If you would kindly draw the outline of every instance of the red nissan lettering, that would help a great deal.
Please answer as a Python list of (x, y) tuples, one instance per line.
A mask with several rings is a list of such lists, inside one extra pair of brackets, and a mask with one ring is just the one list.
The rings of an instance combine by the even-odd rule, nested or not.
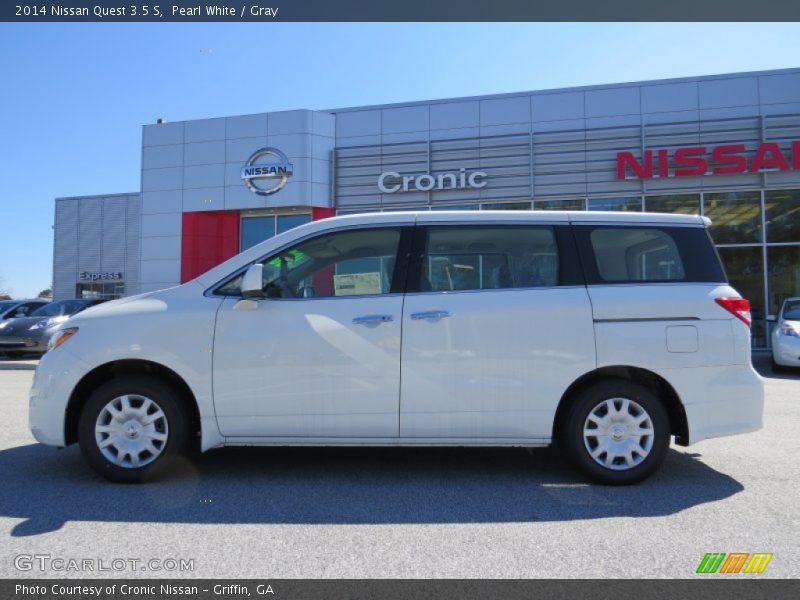
[(782, 171), (786, 171), (790, 170), (789, 164), (780, 148), (778, 144), (774, 142), (768, 142), (761, 144), (758, 149), (751, 165), (749, 171), (754, 173), (764, 169), (776, 168)]
[(626, 166), (629, 166), (637, 178), (653, 178), (653, 152), (647, 149), (644, 154), (644, 165), (640, 164), (631, 152), (619, 152), (617, 155), (617, 179), (624, 180), (626, 177)]
[(746, 149), (745, 144), (733, 144), (731, 145), (724, 145), (715, 147), (712, 152), (712, 158), (714, 163), (720, 165), (726, 165), (714, 167), (713, 174), (733, 174), (744, 173), (747, 168), (747, 162), (746, 157), (742, 154)]
[(674, 175), (680, 177), (705, 175), (708, 170), (708, 162), (704, 156), (706, 153), (706, 147), (702, 146), (696, 147), (687, 147), (676, 150), (675, 155), (675, 164), (679, 167), (688, 167), (686, 168), (677, 168)]

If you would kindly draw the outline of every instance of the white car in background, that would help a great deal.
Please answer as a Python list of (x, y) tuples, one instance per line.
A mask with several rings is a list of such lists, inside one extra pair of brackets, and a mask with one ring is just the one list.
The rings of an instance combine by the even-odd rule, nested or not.
[(58, 447), (78, 442), (89, 465), (113, 481), (143, 481), (158, 475), (179, 454), (225, 446), (274, 445), (443, 446), (546, 446), (556, 441), (588, 478), (608, 484), (629, 484), (651, 475), (664, 459), (672, 436), (680, 446), (762, 427), (763, 382), (750, 363), (750, 303), (729, 286), (703, 217), (683, 215), (525, 211), (455, 211), (350, 215), (313, 222), (267, 240), (179, 287), (109, 302), (76, 315), (60, 327), (38, 367), (30, 396), (30, 427), (37, 441)]
[(788, 367), (800, 368), (800, 297), (790, 297), (785, 300), (778, 316), (772, 334), (771, 344), (772, 348), (772, 366), (774, 372), (784, 372)]

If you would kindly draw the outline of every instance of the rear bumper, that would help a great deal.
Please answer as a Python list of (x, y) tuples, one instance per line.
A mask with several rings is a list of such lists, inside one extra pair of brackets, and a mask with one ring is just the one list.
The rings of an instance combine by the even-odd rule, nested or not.
[(658, 371), (675, 389), (683, 404), (687, 419), (689, 435), (688, 444), (693, 444), (705, 439), (751, 432), (761, 429), (763, 425), (764, 391), (762, 379), (750, 364), (713, 367), (701, 367), (682, 369), (668, 369)]

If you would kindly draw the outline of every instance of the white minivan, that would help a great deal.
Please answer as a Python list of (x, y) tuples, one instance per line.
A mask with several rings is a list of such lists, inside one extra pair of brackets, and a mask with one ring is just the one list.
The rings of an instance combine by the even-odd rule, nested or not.
[(589, 479), (608, 484), (631, 484), (653, 473), (665, 457), (672, 435), (680, 446), (762, 427), (763, 386), (751, 364), (749, 302), (728, 285), (703, 217), (684, 215), (526, 211), (370, 213), (337, 217), (306, 224), (253, 247), (181, 286), (109, 302), (76, 315), (63, 325), (38, 367), (30, 396), (30, 428), (38, 442), (60, 447), (78, 442), (87, 463), (109, 479), (126, 482), (152, 479), (182, 453), (234, 445), (508, 446), (535, 447), (557, 443)]

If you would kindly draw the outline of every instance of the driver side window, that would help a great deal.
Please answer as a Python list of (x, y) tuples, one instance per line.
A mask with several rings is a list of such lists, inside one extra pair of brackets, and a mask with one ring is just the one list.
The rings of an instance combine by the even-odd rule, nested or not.
[[(381, 228), (377, 229), (357, 229), (326, 234), (300, 242), (263, 260), (263, 294), (269, 298), (316, 298), (386, 294), (390, 293), (401, 232), (400, 228)], [(234, 285), (237, 293), (241, 284), (241, 276), (218, 290), (223, 293), (231, 293)]]

